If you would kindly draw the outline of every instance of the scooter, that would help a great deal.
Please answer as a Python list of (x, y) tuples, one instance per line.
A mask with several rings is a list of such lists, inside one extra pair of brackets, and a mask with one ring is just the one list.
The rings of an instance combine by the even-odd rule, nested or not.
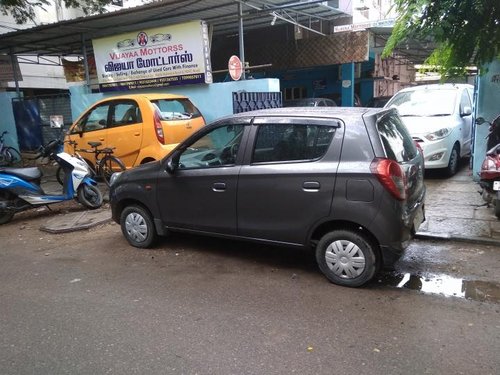
[(54, 195), (46, 194), (40, 185), (41, 183), (42, 172), (38, 167), (18, 168), (0, 167), (0, 224), (4, 224), (10, 221), (15, 213), (45, 205), (76, 199), (80, 203), (90, 209), (96, 209), (102, 206), (103, 197), (95, 181), (91, 178), (87, 165), (77, 158), (64, 152), (56, 153), (56, 151), (63, 143), (59, 140), (53, 140), (41, 148), (37, 157), (52, 158), (65, 170), (65, 177), (62, 195)]
[(476, 124), (480, 125), (485, 123), (489, 123), (489, 132), (487, 138), (487, 151), (479, 173), (480, 177), (479, 185), (480, 185), (482, 189), (480, 193), (484, 201), (489, 205), (493, 205), (496, 218), (500, 218), (500, 115), (491, 123), (480, 117), (476, 120)]

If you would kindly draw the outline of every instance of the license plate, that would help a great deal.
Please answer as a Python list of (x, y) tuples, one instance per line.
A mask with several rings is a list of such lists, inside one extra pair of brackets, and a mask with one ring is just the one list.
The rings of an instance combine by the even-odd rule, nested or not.
[(493, 184), (493, 190), (498, 191), (500, 191), (500, 181), (494, 181)]

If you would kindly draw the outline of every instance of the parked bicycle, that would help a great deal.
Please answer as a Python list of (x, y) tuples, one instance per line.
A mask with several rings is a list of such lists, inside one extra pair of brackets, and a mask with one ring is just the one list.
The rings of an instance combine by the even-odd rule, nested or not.
[(3, 131), (0, 136), (0, 166), (22, 167), (22, 159), (21, 155), (19, 151), (13, 147), (5, 145), (4, 141), (4, 137), (9, 131)]
[[(99, 149), (98, 147), (103, 144), (100, 142), (87, 142), (92, 148), (91, 150), (85, 149), (77, 149), (78, 143), (71, 140), (67, 143), (73, 147), (73, 156), (77, 157), (88, 165), (92, 177), (96, 178), (97, 177), (101, 179), (109, 186), (111, 175), (116, 172), (124, 171), (126, 168), (123, 162), (117, 157), (113, 155), (114, 149), (109, 147)], [(93, 163), (89, 160), (82, 157), (79, 152), (93, 153), (95, 156), (95, 163)], [(64, 178), (64, 171), (59, 167), (56, 173), (57, 180), (61, 184), (63, 184)]]

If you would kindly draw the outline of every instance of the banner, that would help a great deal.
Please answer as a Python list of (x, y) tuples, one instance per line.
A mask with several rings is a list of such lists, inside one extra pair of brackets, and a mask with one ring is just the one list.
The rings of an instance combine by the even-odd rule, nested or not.
[(186, 23), (132, 32), (93, 40), (93, 46), (98, 80), (101, 91), (125, 90), (176, 85), (211, 83), (212, 79), (208, 31), (207, 23), (199, 20)]

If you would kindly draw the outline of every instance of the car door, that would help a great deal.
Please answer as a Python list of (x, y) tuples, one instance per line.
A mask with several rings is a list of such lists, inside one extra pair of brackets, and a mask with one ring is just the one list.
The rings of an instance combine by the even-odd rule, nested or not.
[(248, 147), (238, 185), (238, 234), (245, 237), (258, 238), (294, 244), (304, 244), (311, 226), (329, 215), (332, 200), (340, 150), (340, 146), (329, 149), (339, 124), (331, 119), (284, 118), (270, 117), (256, 119), (252, 128), (252, 147)]
[[(70, 129), (66, 140), (71, 140), (77, 142), (76, 149), (90, 149), (88, 142), (101, 142), (104, 147), (107, 143), (107, 133), (110, 102), (105, 102), (97, 105), (88, 110)], [(79, 151), (84, 158), (94, 162), (95, 160), (94, 154), (89, 152)], [(67, 146), (66, 152), (72, 153), (73, 149)]]
[(471, 150), (472, 130), (472, 103), (467, 89), (462, 89), (461, 95), (459, 113), (461, 120), (462, 150), (461, 155), (469, 154)]
[[(158, 182), (158, 202), (163, 223), (169, 227), (197, 231), (232, 235), (236, 234), (236, 203), (238, 178), (241, 167), (239, 162), (248, 130), (244, 120), (239, 122), (221, 123), (205, 129), (174, 152), (165, 162), (176, 165), (175, 170), (163, 171), (160, 175)], [(250, 120), (246, 120), (247, 126)]]
[(114, 155), (121, 159), (127, 167), (133, 166), (139, 154), (141, 148), (143, 133), (143, 125), (142, 114), (138, 104), (135, 100), (129, 99), (120, 99), (112, 102), (109, 113), (109, 123), (106, 140), (106, 146), (114, 149)]

